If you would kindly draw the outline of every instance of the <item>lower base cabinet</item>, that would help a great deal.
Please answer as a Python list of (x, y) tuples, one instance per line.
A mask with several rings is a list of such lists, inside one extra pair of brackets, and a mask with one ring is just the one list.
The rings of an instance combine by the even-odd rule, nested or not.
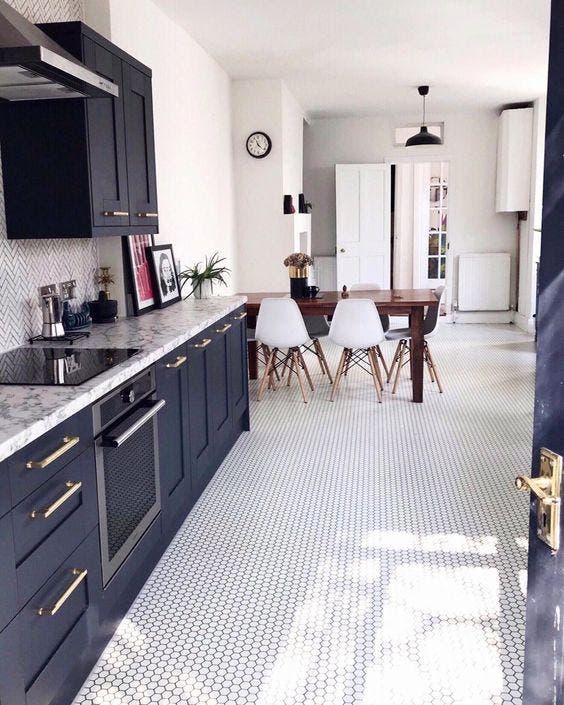
[[(241, 307), (158, 361), (154, 367), (158, 398), (167, 401), (158, 417), (158, 437), (161, 510), (106, 587), (102, 588), (100, 543), (96, 499), (93, 434), (84, 410), (64, 423), (73, 429), (81, 421), (79, 454), (67, 456), (67, 464), (46, 475), (24, 476), (29, 485), (23, 485), (13, 458), (5, 462), (14, 469), (4, 499), (11, 496), (13, 503), (0, 506), (6, 512), (0, 520), (0, 705), (66, 705), (70, 703), (169, 542), (242, 431), (249, 429), (245, 314)], [(61, 428), (57, 427), (33, 444), (38, 457), (60, 442)], [(57, 504), (57, 512), (37, 524), (29, 522), (34, 508)], [(63, 502), (55, 502), (62, 490), (79, 485)]]

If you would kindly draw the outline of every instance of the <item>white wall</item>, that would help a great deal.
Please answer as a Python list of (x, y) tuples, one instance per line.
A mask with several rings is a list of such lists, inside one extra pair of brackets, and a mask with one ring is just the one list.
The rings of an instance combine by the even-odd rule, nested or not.
[(386, 157), (427, 156), (431, 159), (450, 160), (449, 218), (450, 222), (449, 242), (455, 263), (453, 274), (453, 291), (456, 295), (456, 258), (460, 253), (498, 251), (510, 252), (513, 259), (512, 305), (515, 305), (515, 263), (517, 240), (517, 222), (514, 214), (496, 214), (495, 209), (495, 185), (497, 142), (497, 114), (493, 111), (478, 111), (469, 113), (429, 116), (429, 122), (445, 120), (445, 138), (443, 147), (406, 148), (393, 146), (393, 128), (418, 121), (416, 115), (360, 118), (322, 119), (304, 127), (304, 191), (313, 204), (312, 225), (313, 255), (333, 255), (335, 244), (335, 196), (334, 163), (369, 163), (382, 162)]
[[(297, 210), (297, 198), (302, 186), (303, 111), (279, 79), (251, 79), (233, 81), (233, 136), (238, 256), (239, 267), (238, 278), (241, 291), (286, 291), (289, 287), (287, 272), (282, 260), (293, 250), (294, 224), (293, 216), (283, 214), (283, 195), (288, 192), (294, 196), (294, 204)], [(267, 157), (260, 159), (253, 158), (247, 153), (246, 142), (248, 135), (257, 130), (266, 132), (272, 140), (272, 150)]]
[[(217, 250), (228, 259), (227, 265), (233, 270), (230, 290), (237, 290), (236, 236), (231, 131), (231, 81), (225, 71), (177, 24), (150, 0), (109, 0), (111, 41), (150, 67), (153, 72), (153, 90), (157, 181), (160, 232), (156, 239), (158, 243), (172, 243), (176, 257), (183, 266), (192, 264)], [(86, 16), (93, 22), (107, 23), (108, 0), (87, 0), (86, 5), (91, 7)], [(112, 263), (119, 255), (119, 247), (116, 242), (102, 243), (100, 258)]]

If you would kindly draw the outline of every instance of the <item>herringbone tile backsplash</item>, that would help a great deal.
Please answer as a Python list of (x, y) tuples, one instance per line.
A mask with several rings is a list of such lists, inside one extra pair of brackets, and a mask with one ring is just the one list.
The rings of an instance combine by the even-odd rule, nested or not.
[[(98, 262), (97, 247), (95, 241), (88, 239), (66, 239), (9, 241), (7, 238), (3, 191), (0, 177), (0, 351), (25, 343), (30, 335), (40, 333), (41, 321), (38, 294), (38, 287), (44, 284), (57, 283), (72, 278), (77, 280), (79, 299), (93, 298), (95, 290), (94, 275)], [(7, 0), (10, 4), (32, 22), (68, 21), (82, 19), (82, 0)]]

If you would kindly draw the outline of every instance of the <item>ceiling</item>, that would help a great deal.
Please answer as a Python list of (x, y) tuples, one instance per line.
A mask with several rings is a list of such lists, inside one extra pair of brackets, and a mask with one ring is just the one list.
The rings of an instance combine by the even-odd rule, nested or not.
[(429, 108), (431, 113), (480, 107), (495, 108), (505, 104), (529, 101), (546, 93), (549, 12), (550, 0), (392, 0), (226, 0), (153, 0), (157, 5), (186, 29), (218, 62), (233, 78), (282, 78), (310, 117), (387, 114), (412, 111), (420, 106), (415, 87), (420, 84), (430, 84)]

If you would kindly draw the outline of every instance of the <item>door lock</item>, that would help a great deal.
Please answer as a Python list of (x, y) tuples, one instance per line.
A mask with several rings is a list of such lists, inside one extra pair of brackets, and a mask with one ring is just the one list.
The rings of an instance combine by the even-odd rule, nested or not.
[(534, 478), (519, 475), (515, 480), (515, 485), (519, 490), (530, 491), (535, 495), (537, 503), (537, 536), (555, 552), (559, 550), (560, 536), (561, 481), (562, 477), (562, 456), (555, 453), (545, 448), (541, 448), (540, 455), (540, 465), (539, 476)]
[(345, 248), (340, 248), (340, 252), (343, 253), (347, 252), (346, 251)]

